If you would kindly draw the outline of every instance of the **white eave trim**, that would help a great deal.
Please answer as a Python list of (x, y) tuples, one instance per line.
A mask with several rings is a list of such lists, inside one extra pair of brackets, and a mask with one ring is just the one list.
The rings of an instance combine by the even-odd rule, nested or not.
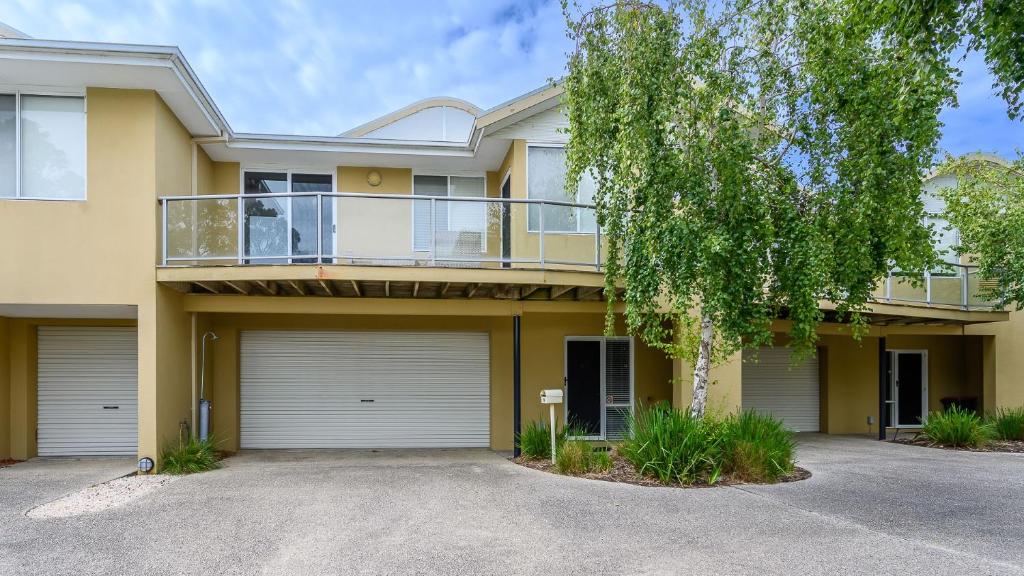
[(0, 59), (17, 57), (17, 53), (31, 54), (32, 58), (51, 61), (124, 65), (131, 66), (151, 66), (166, 67), (176, 74), (186, 91), (200, 109), (213, 131), (223, 135), (232, 133), (230, 126), (213, 101), (177, 47), (143, 45), (2, 38), (0, 42)]

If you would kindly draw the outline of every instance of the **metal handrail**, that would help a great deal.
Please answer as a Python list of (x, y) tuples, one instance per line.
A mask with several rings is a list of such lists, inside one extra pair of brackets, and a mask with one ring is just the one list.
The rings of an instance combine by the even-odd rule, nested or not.
[[(282, 192), (278, 193), (190, 195), (162, 196), (157, 199), (161, 206), (162, 232), (162, 260), (164, 265), (180, 262), (196, 262), (233, 260), (242, 266), (252, 261), (289, 263), (293, 260), (315, 260), (319, 262), (338, 259), (356, 261), (377, 260), (417, 262), (429, 261), (431, 266), (443, 262), (523, 264), (574, 266), (601, 271), (602, 265), (600, 232), (550, 231), (545, 228), (544, 206), (566, 208), (596, 210), (594, 204), (542, 199), (503, 198), (336, 192)], [(323, 245), (322, 211), (324, 198), (382, 200), (416, 202), (429, 202), (431, 239), (429, 250), (412, 250), (413, 255), (396, 255), (344, 254), (340, 246), (327, 251)], [(537, 258), (494, 258), (483, 254), (454, 258), (439, 256), (437, 246), (437, 206), (438, 202), (459, 203), (480, 203), (500, 205), (503, 211), (510, 211), (512, 205), (539, 206), (538, 217), (539, 229), (530, 229), (528, 225), (523, 227), (522, 233), (537, 236)], [(245, 200), (311, 198), (317, 200), (317, 233), (315, 254), (292, 254), (292, 246), (289, 240), (288, 254), (262, 255), (245, 254), (244, 242)], [(235, 254), (220, 256), (199, 256), (192, 245), (192, 255), (174, 256), (168, 253), (168, 205), (173, 202), (235, 201), (237, 236)], [(545, 234), (571, 234), (594, 235), (594, 256), (588, 255), (578, 261), (549, 259), (545, 247)], [(198, 224), (194, 220), (191, 227), (194, 236)], [(423, 258), (417, 254), (428, 252)], [(340, 203), (336, 209), (341, 210)]]
[(357, 198), (393, 200), (438, 200), (452, 202), (471, 202), (550, 205), (554, 206), (596, 209), (596, 205), (543, 199), (504, 198), (447, 196), (411, 195), (332, 192), (294, 192), (288, 193), (230, 194), (160, 196), (158, 200), (159, 204), (167, 201), (197, 201), (240, 198), (245, 199), (273, 198), (278, 197), (324, 197)]

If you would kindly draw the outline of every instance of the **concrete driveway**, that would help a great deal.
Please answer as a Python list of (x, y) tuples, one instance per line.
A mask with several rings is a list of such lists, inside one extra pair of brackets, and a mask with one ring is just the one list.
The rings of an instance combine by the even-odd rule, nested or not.
[[(1019, 538), (1024, 520), (1024, 455), (955, 453), (853, 438), (811, 436), (802, 438), (800, 461), (815, 474), (810, 480), (788, 485), (708, 489), (645, 488), (555, 476), (519, 467), (488, 451), (376, 452), (250, 452), (228, 459), (224, 469), (182, 479), (124, 507), (86, 516), (34, 521), (23, 515), (26, 509), (72, 488), (65, 475), (90, 464), (35, 461), (0, 470), (0, 574), (539, 574), (901, 574), (1024, 574), (1024, 546)], [(96, 473), (74, 473), (83, 485), (95, 481)]]

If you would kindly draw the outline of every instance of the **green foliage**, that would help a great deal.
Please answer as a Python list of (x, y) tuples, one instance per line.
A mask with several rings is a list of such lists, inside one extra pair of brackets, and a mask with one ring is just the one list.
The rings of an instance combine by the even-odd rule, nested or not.
[(702, 418), (693, 417), (689, 410), (677, 410), (664, 403), (653, 407), (637, 410), (630, 423), (630, 434), (620, 447), (620, 452), (640, 474), (654, 477), (664, 483), (678, 482), (685, 484), (701, 483), (714, 484), (723, 474), (736, 481), (761, 482), (774, 482), (793, 471), (795, 447), (793, 435), (771, 416), (747, 412), (720, 418), (709, 416)]
[(559, 473), (575, 475), (583, 474), (591, 471), (595, 465), (595, 452), (592, 446), (589, 442), (582, 440), (567, 440), (557, 446), (556, 463), (556, 469)]
[(792, 432), (786, 429), (780, 421), (768, 415), (761, 414), (751, 410), (742, 412), (727, 419), (726, 426), (726, 473), (738, 481), (773, 482), (793, 471), (794, 464), (795, 444)]
[(993, 431), (990, 425), (986, 423), (973, 411), (955, 405), (945, 412), (934, 412), (930, 414), (922, 430), (922, 435), (931, 442), (953, 447), (970, 447), (975, 448), (983, 446), (993, 438)]
[[(772, 340), (771, 321), (784, 316), (792, 322), (790, 334), (797, 359), (813, 353), (822, 299), (831, 300), (861, 335), (864, 310), (876, 282), (894, 265), (905, 271), (923, 271), (935, 261), (920, 194), (920, 176), (931, 164), (940, 134), (939, 111), (954, 99), (952, 69), (915, 58), (907, 43), (879, 35), (876, 24), (854, 17), (848, 0), (752, 2), (748, 0), (679, 0), (664, 8), (649, 2), (621, 1), (584, 12), (564, 5), (573, 50), (564, 84), (569, 127), (567, 190), (574, 192), (580, 175), (587, 171), (595, 177), (597, 216), (609, 244), (606, 280), (608, 299), (607, 331), (612, 331), (617, 285), (622, 285), (627, 329), (650, 344), (677, 356), (687, 343), (668, 322), (698, 312), (712, 321), (718, 358), (742, 346), (768, 345)], [(662, 474), (708, 475), (703, 452), (674, 443), (672, 448), (693, 456), (679, 471), (665, 464)], [(679, 434), (693, 423), (676, 422)]]
[(215, 469), (219, 467), (219, 456), (216, 449), (216, 443), (211, 437), (206, 440), (190, 439), (186, 441), (179, 440), (177, 445), (165, 449), (161, 456), (162, 463), (161, 472), (175, 475), (196, 473)]
[(966, 44), (967, 52), (981, 51), (995, 79), (994, 86), (1007, 103), (1009, 118), (1018, 118), (1024, 110), (1024, 11), (1016, 0), (853, 0), (853, 13), (867, 21), (875, 22), (884, 33), (906, 42), (920, 60), (941, 64), (951, 58), (956, 51)]
[(548, 426), (543, 421), (535, 421), (527, 423), (519, 437), (519, 443), (522, 455), (527, 458), (532, 459), (549, 459), (551, 455), (550, 452), (550, 434)]
[(972, 255), (979, 267), (980, 277), (996, 281), (980, 287), (974, 296), (1002, 305), (1014, 303), (1018, 311), (1024, 306), (1024, 244), (1024, 156), (1009, 166), (983, 158), (964, 157), (958, 159), (948, 158), (938, 171), (956, 176), (956, 185), (939, 191), (947, 205), (945, 215), (952, 227), (959, 230), (960, 244), (956, 248), (959, 253)]
[(620, 454), (628, 460), (640, 474), (654, 477), (664, 483), (678, 482), (688, 484), (701, 482), (708, 483), (721, 472), (725, 439), (725, 430), (721, 423), (713, 417), (695, 418), (687, 411), (676, 410), (665, 403), (648, 408), (637, 409), (630, 420), (630, 433), (619, 448)]
[(594, 451), (591, 462), (593, 471), (605, 472), (611, 469), (613, 465), (611, 454), (607, 451)]
[(1003, 440), (1015, 440), (1024, 441), (1024, 407), (1018, 408), (1002, 408), (997, 411), (990, 420), (990, 424), (996, 436)]

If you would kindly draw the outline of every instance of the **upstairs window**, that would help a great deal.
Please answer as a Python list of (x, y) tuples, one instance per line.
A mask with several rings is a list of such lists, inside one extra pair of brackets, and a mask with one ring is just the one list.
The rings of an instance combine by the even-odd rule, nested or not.
[(86, 196), (86, 171), (85, 166), (86, 142), (85, 97), (15, 94), (0, 94), (0, 198), (83, 200)]
[(437, 251), (451, 256), (456, 252), (474, 253), (478, 257), (480, 253), (486, 250), (486, 202), (458, 201), (459, 198), (483, 198), (487, 195), (485, 177), (460, 176), (415, 175), (413, 183), (413, 196), (450, 197), (452, 201), (436, 200), (434, 204), (433, 232), (431, 228), (431, 202), (427, 200), (414, 201), (413, 251), (430, 251), (433, 242)]
[[(528, 150), (528, 197), (534, 199), (549, 200), (582, 204), (592, 204), (596, 186), (591, 176), (585, 173), (581, 177), (576, 197), (572, 199), (565, 190), (567, 172), (565, 149), (560, 147), (530, 146)], [(540, 231), (541, 210), (543, 209), (544, 232), (571, 233), (596, 233), (596, 216), (593, 209), (568, 206), (531, 204), (529, 208), (528, 224), (530, 233)]]

